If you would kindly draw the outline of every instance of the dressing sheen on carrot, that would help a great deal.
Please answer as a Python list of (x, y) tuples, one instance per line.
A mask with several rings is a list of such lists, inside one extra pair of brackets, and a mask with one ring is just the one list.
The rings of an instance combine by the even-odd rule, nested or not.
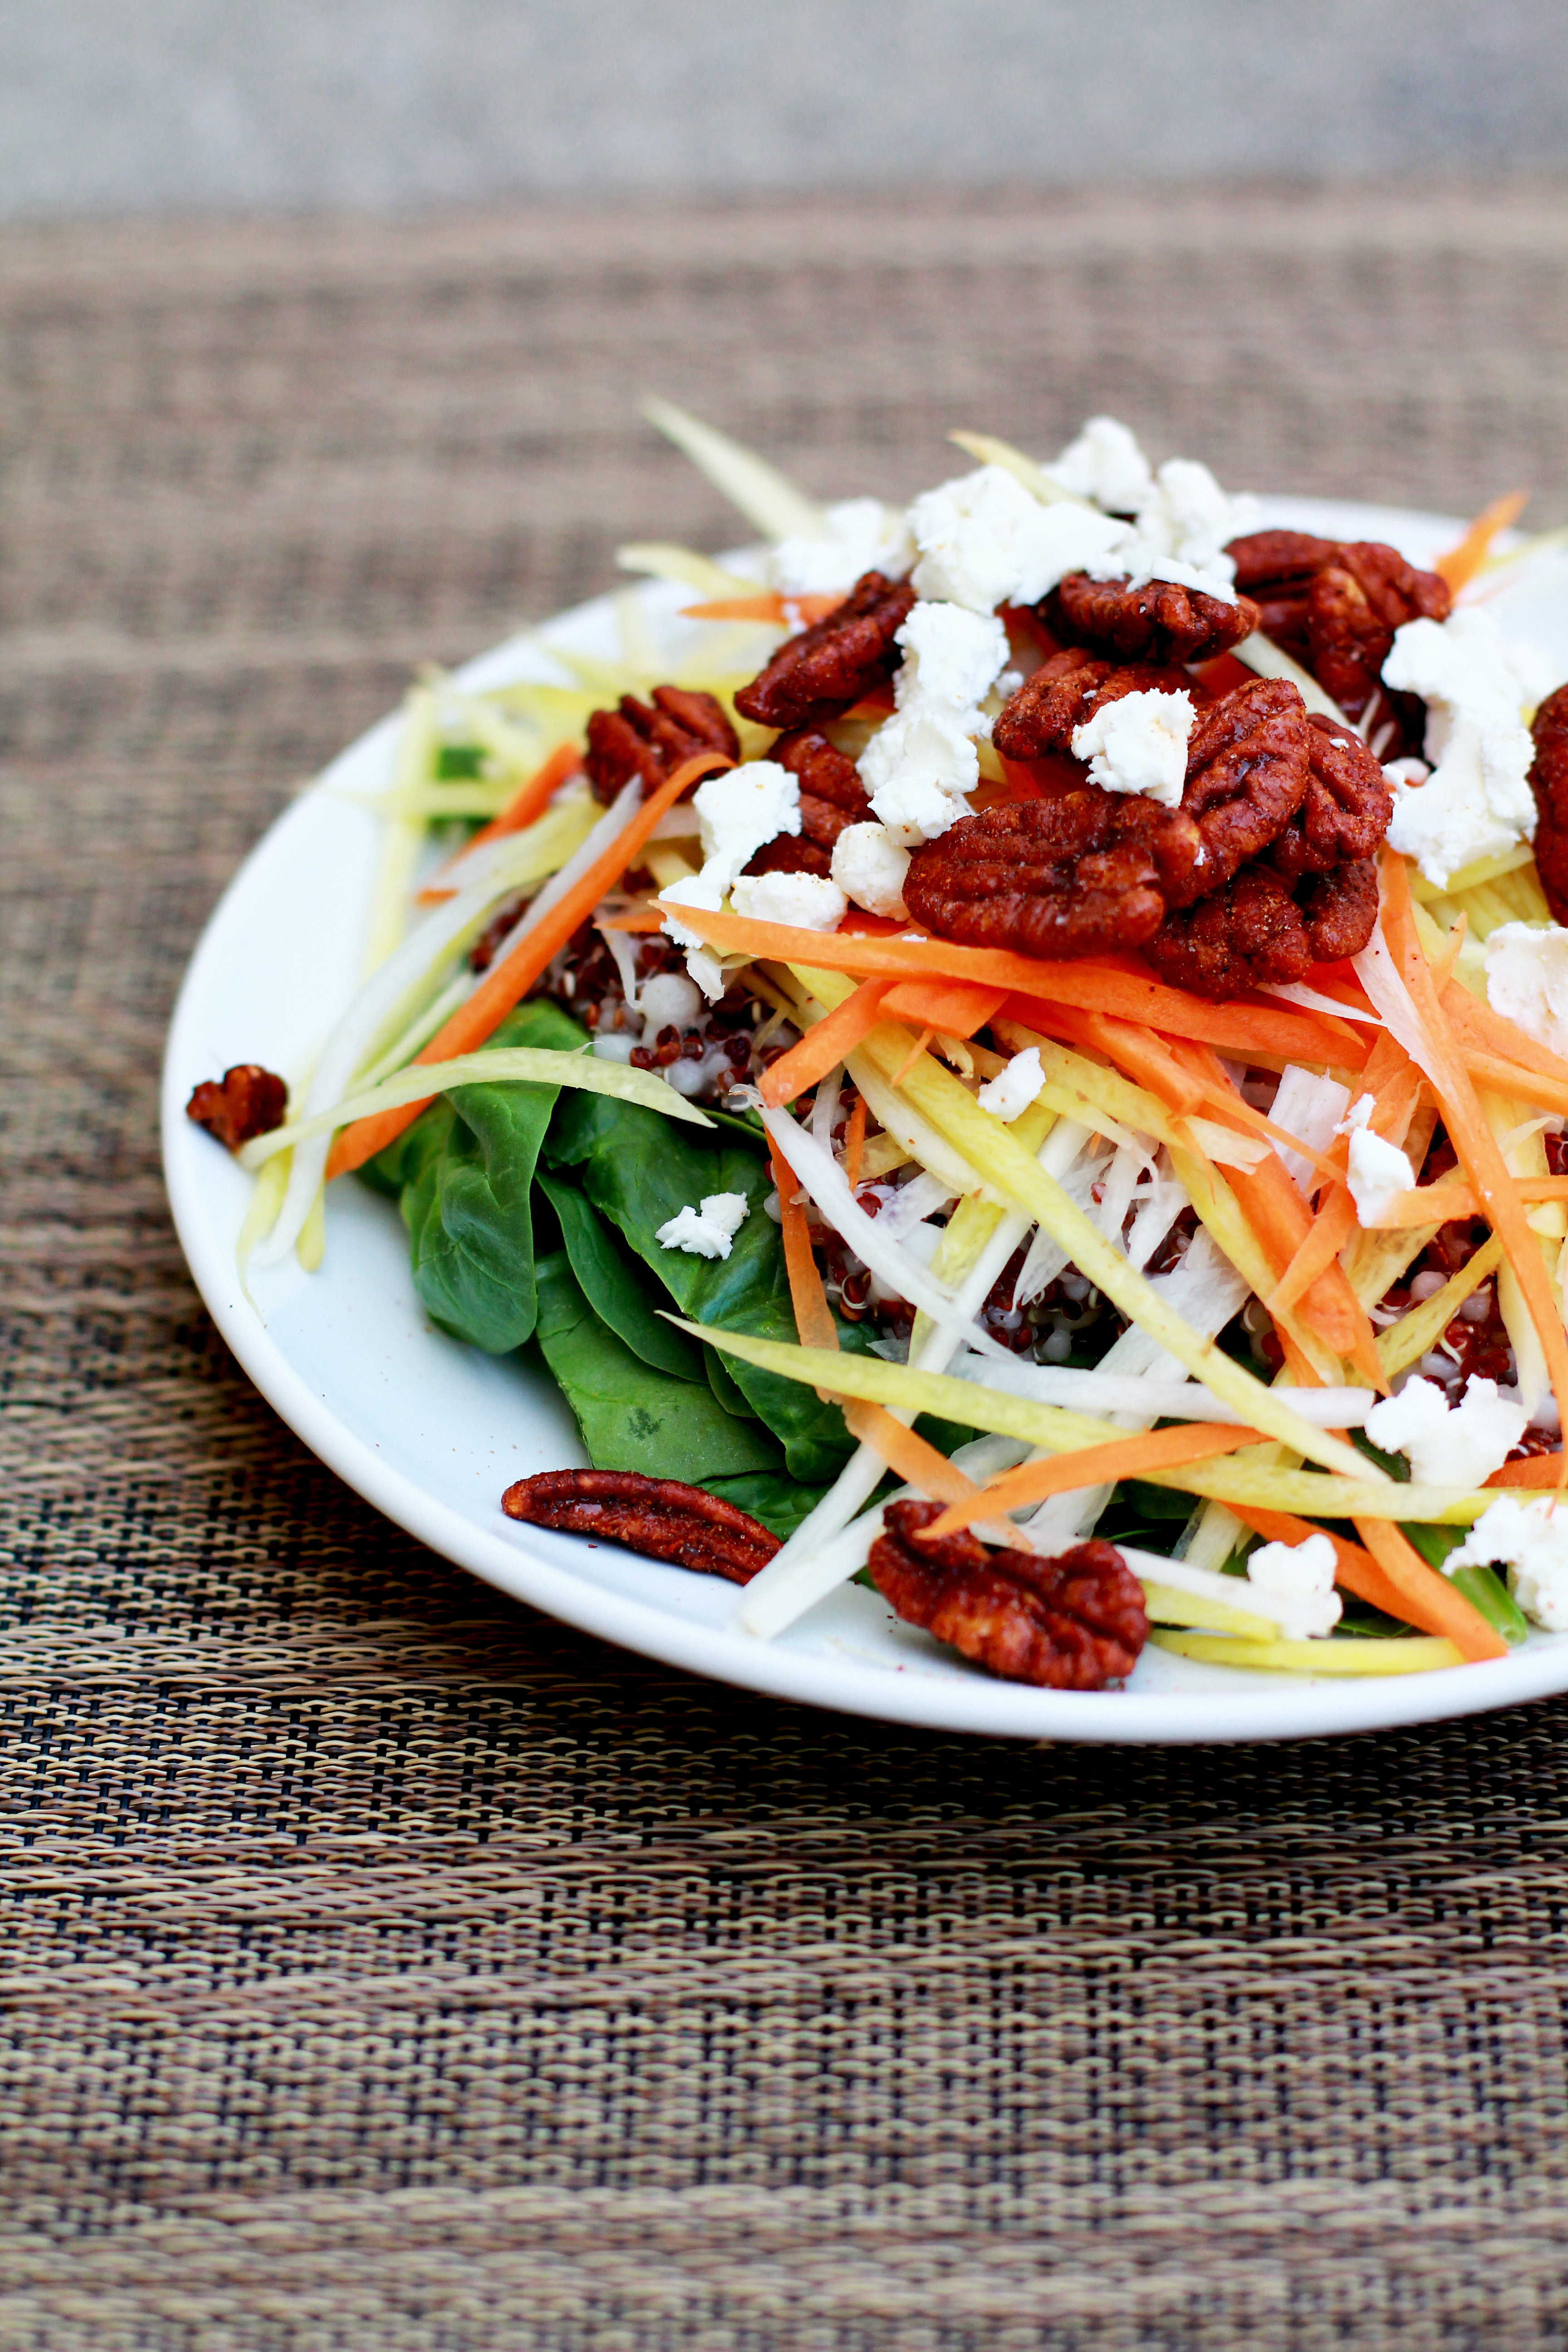
[(799, 1181), (775, 1144), (771, 1147), (770, 1161), (780, 1204), (781, 1228), (787, 1276), (799, 1340), (802, 1346), (837, 1351), (839, 1344), (837, 1330), (811, 1246), (807, 1218), (797, 1196)]
[(1266, 1442), (1260, 1431), (1229, 1424), (1183, 1424), (1063, 1453), (1044, 1461), (1026, 1464), (974, 1490), (970, 1498), (950, 1505), (931, 1529), (936, 1537), (955, 1533), (981, 1519), (997, 1518), (1058, 1494), (1136, 1476), (1145, 1472), (1171, 1468)]
[[(648, 839), (662, 814), (700, 777), (735, 764), (723, 753), (707, 751), (683, 762), (643, 803), (641, 809), (576, 883), (485, 977), (474, 992), (414, 1059), (418, 1064), (433, 1063), (478, 1050), (563, 948)], [(355, 1170), (397, 1137), (426, 1106), (428, 1098), (357, 1122), (337, 1137), (328, 1162), (328, 1179)]]

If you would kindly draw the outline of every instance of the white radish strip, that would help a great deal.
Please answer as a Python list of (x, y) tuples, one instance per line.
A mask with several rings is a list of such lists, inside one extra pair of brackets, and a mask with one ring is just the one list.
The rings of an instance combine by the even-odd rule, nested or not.
[[(1015, 1286), (1014, 1307), (1031, 1304), (1066, 1268), (1069, 1262), (1067, 1249), (1043, 1227), (1037, 1227)], [(1047, 1170), (1057, 1177), (1070, 1202), (1082, 1209), (1090, 1206), (1093, 1187), (1108, 1164), (1108, 1157), (1093, 1150), (1075, 1153), (1066, 1166)], [(1098, 1131), (1078, 1127), (1077, 1132), (1087, 1144), (1098, 1141)], [(1055, 1140), (1061, 1129), (1057, 1129), (1050, 1139)]]
[(693, 802), (678, 802), (658, 819), (649, 837), (651, 843), (699, 837), (700, 831), (700, 818)]
[(890, 1292), (926, 1312), (933, 1323), (952, 1331), (953, 1345), (968, 1344), (1001, 1360), (1007, 1353), (972, 1324), (973, 1310), (960, 1318), (952, 1292), (927, 1274), (903, 1247), (879, 1231), (879, 1222), (867, 1214), (851, 1193), (846, 1177), (830, 1152), (784, 1110), (763, 1108), (762, 1117), (768, 1135), (821, 1213), (851, 1250)]
[(725, 435), (662, 397), (649, 397), (641, 404), (644, 416), (669, 438), (758, 530), (773, 540), (800, 535), (817, 539), (825, 533), (825, 511), (768, 463)]
[(843, 1067), (840, 1063), (816, 1087), (811, 1117), (810, 1130), (814, 1141), (831, 1155), (834, 1127), (837, 1118)]
[(643, 797), (641, 778), (634, 775), (562, 868), (540, 890), (525, 911), (496, 948), (491, 960), (492, 968), (503, 961), (508, 954), (571, 889), (630, 822)]
[(941, 1179), (923, 1171), (892, 1192), (878, 1216), (879, 1228), (900, 1241), (938, 1211), (952, 1204), (953, 1198)]
[(1315, 1174), (1313, 1160), (1306, 1155), (1327, 1153), (1350, 1107), (1351, 1090), (1331, 1078), (1318, 1076), (1296, 1065), (1286, 1065), (1268, 1114), (1272, 1123), (1298, 1139), (1305, 1149), (1300, 1154), (1279, 1146), (1281, 1160), (1305, 1198)]
[(533, 824), (522, 830), (496, 835), (464, 849), (431, 877), (427, 887), (432, 891), (461, 890), (491, 878), (498, 870), (514, 865), (520, 843), (532, 844), (536, 851), (535, 870), (543, 874), (574, 854), (587, 833), (596, 807), (585, 786), (553, 803)]
[(1170, 1171), (1167, 1153), (1161, 1151), (1150, 1186), (1145, 1191), (1125, 1245), (1130, 1265), (1142, 1272), (1156, 1250), (1163, 1244), (1183, 1210), (1189, 1205), (1185, 1189)]
[(374, 1088), (364, 1089), (323, 1110), (251, 1139), (237, 1155), (245, 1167), (256, 1170), (281, 1150), (301, 1145), (358, 1120), (467, 1085), (520, 1082), (576, 1087), (631, 1102), (667, 1116), (705, 1127), (712, 1125), (707, 1115), (658, 1075), (597, 1057), (588, 1048), (574, 1052), (534, 1047), (487, 1048), (442, 1062), (411, 1065)]
[[(761, 1639), (773, 1638), (863, 1564), (863, 1555), (830, 1573), (827, 1548), (879, 1486), (887, 1467), (873, 1447), (861, 1444), (834, 1484), (761, 1574), (747, 1587), (737, 1611), (736, 1623)], [(976, 1316), (1030, 1227), (1031, 1220), (1019, 1211), (1004, 1214), (959, 1286), (953, 1307), (954, 1318)], [(1088, 1129), (1066, 1118), (1058, 1121), (1037, 1156), (1048, 1173), (1060, 1178), (1090, 1139)], [(944, 1324), (922, 1331), (917, 1321), (910, 1360), (915, 1370), (943, 1372), (958, 1350)], [(908, 1423), (916, 1416), (901, 1412), (895, 1416)]]
[(1279, 1624), (1284, 1622), (1276, 1605), (1247, 1580), (1227, 1576), (1149, 1553), (1135, 1547), (1117, 1546), (1127, 1566), (1145, 1583), (1156, 1583), (1232, 1610), (1241, 1610)]
[(1447, 1073), (1435, 1066), (1431, 1043), (1384, 935), (1380, 919), (1367, 945), (1352, 960), (1352, 966), (1370, 1001), (1382, 1015), (1389, 1033), (1440, 1091), (1447, 1083)]
[(1296, 686), (1310, 714), (1321, 715), (1356, 731), (1342, 709), (1304, 668), (1259, 631), (1253, 634), (1231, 649), (1237, 659), (1259, 676), (1287, 680)]
[[(1179, 1419), (1236, 1426), (1245, 1425), (1238, 1409), (1218, 1399), (1199, 1382), (1038, 1364), (1016, 1357), (1002, 1368), (972, 1353), (956, 1356), (950, 1367), (954, 1375), (1042, 1402), (1104, 1418), (1130, 1412), (1153, 1420)], [(1281, 1386), (1271, 1391), (1315, 1425), (1326, 1428), (1361, 1427), (1377, 1400), (1377, 1392), (1368, 1388), (1304, 1388)]]
[[(339, 1100), (416, 984), (432, 972), (468, 933), (477, 929), (494, 904), (512, 885), (510, 874), (477, 884), (432, 912), (361, 987), (340, 1023), (324, 1044), (301, 1109), (306, 1117), (327, 1109)], [(282, 1206), (269, 1239), (255, 1255), (258, 1266), (279, 1262), (294, 1248), (325, 1171), (330, 1142), (324, 1139), (302, 1148), (296, 1154)]]
[(1339, 1019), (1356, 1023), (1363, 1026), (1384, 1027), (1385, 1024), (1377, 1014), (1353, 1009), (1303, 983), (1279, 983), (1255, 982), (1259, 992), (1275, 996), (1303, 1010), (1330, 1014)]
[(945, 1182), (950, 1192), (963, 1196), (980, 1191), (994, 1202), (996, 1197), (977, 1180), (976, 1171), (937, 1133), (858, 1049), (850, 1055), (846, 1067), (881, 1128), (895, 1138), (922, 1168)]

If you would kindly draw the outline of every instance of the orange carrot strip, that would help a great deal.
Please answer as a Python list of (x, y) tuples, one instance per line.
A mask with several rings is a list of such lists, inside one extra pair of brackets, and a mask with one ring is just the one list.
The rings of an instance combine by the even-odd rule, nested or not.
[(1289, 1311), (1336, 1258), (1357, 1230), (1358, 1221), (1354, 1203), (1347, 1187), (1342, 1184), (1332, 1187), (1326, 1200), (1320, 1204), (1310, 1228), (1274, 1289), (1263, 1302), (1271, 1316)]
[(1242, 1097), (1210, 1048), (1183, 1039), (1173, 1043), (1170, 1051), (1180, 1065), (1191, 1070), (1203, 1088), (1203, 1097), (1212, 1107), (1217, 1118), (1235, 1131), (1247, 1131), (1269, 1142), (1278, 1153), (1281, 1149), (1300, 1154), (1318, 1169), (1322, 1179), (1331, 1181), (1344, 1170), (1343, 1154), (1316, 1152), (1288, 1130), (1276, 1125)]
[(428, 885), (417, 893), (417, 903), (427, 903), (450, 897), (452, 893), (442, 887), (442, 877), (455, 862), (491, 840), (521, 831), (541, 815), (560, 786), (582, 769), (584, 755), (580, 747), (570, 742), (561, 745), (521, 787), (502, 811), (478, 832), (437, 870)]
[(1461, 985), (1451, 982), (1441, 991), (1439, 1002), (1468, 1063), (1472, 1049), (1545, 1076), (1568, 1090), (1568, 1062), (1554, 1055), (1510, 1022), (1469, 994)]
[(925, 1440), (905, 1426), (882, 1406), (858, 1401), (843, 1402), (844, 1417), (852, 1436), (871, 1445), (900, 1478), (931, 1497), (963, 1508), (980, 1491), (964, 1473)]
[[(1404, 1599), (1398, 1613), (1415, 1623), (1412, 1612), (1417, 1597), (1436, 1619), (1442, 1602), (1447, 1622), (1429, 1628), (1450, 1637), (1468, 1662), (1506, 1656), (1508, 1644), (1456, 1588), (1421, 1559), (1395, 1522), (1359, 1517), (1352, 1522), (1366, 1549)], [(1429, 1580), (1445, 1588), (1442, 1594), (1431, 1593)]]
[(957, 1532), (981, 1519), (994, 1518), (1062, 1493), (1194, 1462), (1265, 1442), (1257, 1430), (1228, 1425), (1195, 1424), (1133, 1433), (1128, 1437), (1061, 1454), (1044, 1461), (1026, 1464), (974, 1490), (972, 1499), (951, 1505), (930, 1531), (937, 1536)]
[(1479, 1213), (1488, 1218), (1518, 1281), (1541, 1342), (1560, 1413), (1568, 1415), (1568, 1339), (1536, 1237), (1527, 1223), (1517, 1180), (1511, 1177), (1477, 1099), (1416, 935), (1405, 860), (1390, 851), (1383, 860), (1383, 920), (1384, 936), (1420, 1021), (1433, 1065), (1428, 1074), (1436, 1091), (1447, 1138), (1483, 1204)]
[(664, 918), (656, 907), (635, 909), (613, 918), (602, 919), (595, 928), (602, 929), (641, 935), (654, 933), (662, 929)]
[(837, 1350), (839, 1345), (837, 1330), (811, 1247), (808, 1223), (798, 1197), (799, 1180), (775, 1145), (769, 1154), (781, 1209), (781, 1227), (786, 1271), (799, 1341), (803, 1347)]
[[(1370, 1229), (1379, 1231), (1410, 1230), (1458, 1219), (1489, 1217), (1489, 1206), (1477, 1187), (1458, 1175), (1451, 1175), (1394, 1197)], [(1510, 1178), (1517, 1201), (1526, 1205), (1568, 1200), (1568, 1177)]]
[[(754, 595), (712, 598), (681, 608), (682, 617), (716, 620), (765, 622), (787, 625), (789, 618), (784, 595), (776, 592), (763, 592)], [(788, 601), (798, 611), (802, 624), (807, 626), (835, 610), (845, 600), (839, 595), (816, 593), (794, 596)]]
[[(570, 889), (486, 976), (414, 1059), (418, 1065), (437, 1062), (479, 1050), (564, 946), (647, 841), (660, 817), (699, 777), (735, 764), (721, 751), (704, 751), (681, 763), (645, 802), (630, 822)], [(425, 1108), (427, 1098), (354, 1122), (336, 1137), (328, 1163), (328, 1178), (357, 1169), (402, 1132)]]
[(763, 1071), (759, 1089), (766, 1105), (777, 1108), (819, 1081), (847, 1057), (880, 1020), (882, 1000), (891, 984), (884, 978), (866, 981), (822, 1020), (807, 1030), (800, 1041)]
[(1479, 514), (1458, 543), (1437, 560), (1434, 569), (1456, 593), (1474, 576), (1485, 559), (1493, 540), (1514, 522), (1527, 502), (1529, 491), (1519, 490), (1493, 500)]
[(1518, 1064), (1461, 1047), (1461, 1060), (1472, 1082), (1497, 1093), (1545, 1110), (1568, 1114), (1568, 1085)]
[(1115, 1014), (1171, 1035), (1197, 1038), (1233, 1052), (1258, 1051), (1310, 1062), (1346, 1063), (1347, 1046), (1323, 1019), (1294, 1010), (1210, 1003), (1148, 978), (1100, 962), (1049, 963), (1007, 950), (967, 947), (935, 940), (816, 932), (710, 910), (681, 908), (679, 919), (716, 950), (842, 971), (859, 978), (885, 972), (898, 978), (965, 980), (1046, 1002), (1074, 1004)]
[(932, 981), (920, 983), (905, 982), (893, 984), (883, 1006), (887, 1016), (930, 1027), (947, 1035), (968, 1039), (991, 1022), (1005, 1001), (1005, 992), (960, 982)]
[(844, 1162), (846, 1178), (852, 1194), (858, 1186), (866, 1135), (867, 1108), (865, 1097), (857, 1091), (847, 1127)]
[[(1401, 1559), (1400, 1581), (1368, 1549), (1293, 1515), (1238, 1504), (1226, 1506), (1241, 1523), (1268, 1540), (1295, 1545), (1318, 1533), (1327, 1533), (1336, 1553), (1336, 1581), (1368, 1603), (1426, 1632), (1451, 1636), (1464, 1651), (1458, 1628), (1464, 1626), (1467, 1639), (1475, 1640), (1475, 1626), (1486, 1623), (1441, 1573), (1429, 1568), (1406, 1543), (1407, 1559)], [(1489, 1648), (1481, 1654), (1499, 1654)]]
[(1554, 1453), (1506, 1463), (1483, 1482), (1489, 1487), (1556, 1488), (1563, 1483), (1563, 1453), (1560, 1450)]
[(1047, 1029), (1102, 1052), (1125, 1076), (1142, 1086), (1179, 1117), (1194, 1111), (1205, 1098), (1205, 1087), (1175, 1060), (1167, 1043), (1149, 1030), (1125, 1020), (1072, 1006), (1035, 1004), (1026, 1008)]
[(934, 1033), (933, 1029), (929, 1026), (923, 1029), (913, 1044), (910, 1052), (890, 1082), (896, 1088), (913, 1068), (931, 1042)]

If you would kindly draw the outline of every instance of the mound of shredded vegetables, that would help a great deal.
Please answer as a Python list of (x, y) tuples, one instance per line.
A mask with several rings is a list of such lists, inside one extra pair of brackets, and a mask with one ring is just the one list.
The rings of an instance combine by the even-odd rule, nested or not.
[[(258, 1181), (239, 1244), (242, 1267), (321, 1259), (331, 1181), (359, 1169), (402, 1200), (422, 1295), (444, 1324), (497, 1350), (538, 1341), (601, 1465), (658, 1420), (667, 1390), (688, 1407), (669, 1473), (740, 1499), (788, 1539), (739, 1599), (739, 1623), (769, 1639), (863, 1570), (891, 1491), (942, 1503), (940, 1527), (1051, 1556), (1092, 1532), (1111, 1539), (1140, 1579), (1156, 1643), (1207, 1663), (1307, 1675), (1411, 1672), (1498, 1658), (1532, 1630), (1568, 1631), (1568, 1511), (1556, 1515), (1568, 1371), (1568, 984), (1524, 813), (1459, 871), (1383, 846), (1378, 928), (1353, 960), (1220, 1003), (1163, 983), (1128, 952), (1059, 962), (919, 936), (897, 905), (898, 828), (876, 843), (881, 912), (835, 888), (760, 895), (724, 863), (735, 779), (769, 782), (773, 731), (737, 715), (733, 697), (793, 631), (831, 611), (862, 571), (937, 562), (906, 516), (867, 499), (824, 510), (725, 437), (661, 404), (654, 415), (770, 543), (744, 572), (679, 547), (628, 547), (622, 563), (680, 587), (690, 656), (673, 672), (655, 656), (640, 590), (623, 598), (620, 663), (547, 648), (557, 681), (473, 692), (430, 674), (406, 698), (359, 992), (292, 1090), (287, 1123), (241, 1150)], [(1098, 530), (1136, 498), (1156, 577), (1208, 577), (1182, 513), (1238, 514), (1201, 467), (1148, 469), (1130, 436), (1099, 420), (1052, 470), (981, 436), (953, 438), (1044, 510), (1070, 498)], [(734, 725), (741, 759), (699, 751), (647, 793), (637, 777), (603, 806), (583, 772), (589, 716), (663, 684), (712, 696)], [(989, 742), (990, 721), (1041, 656), (1014, 599), (1000, 595), (1007, 668), (967, 709), (945, 790), (960, 814), (1005, 803), (1017, 782)], [(1518, 503), (1500, 502), (1439, 565), (1463, 620), (1552, 547), (1497, 544)], [(1446, 790), (1469, 709), (1431, 692), (1425, 761), (1396, 763), (1399, 803)], [(883, 693), (828, 726), (836, 748), (883, 775), (910, 708)], [(1313, 711), (1336, 708), (1292, 656), (1259, 634), (1236, 649), (1243, 670), (1294, 679)], [(1503, 726), (1529, 726), (1541, 695), (1522, 664)], [(1381, 758), (1393, 700), (1373, 695), (1357, 730)]]

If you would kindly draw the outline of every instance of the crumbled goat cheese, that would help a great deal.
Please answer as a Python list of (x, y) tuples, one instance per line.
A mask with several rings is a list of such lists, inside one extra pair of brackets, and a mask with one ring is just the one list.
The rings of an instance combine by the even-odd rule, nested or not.
[(906, 572), (914, 557), (914, 547), (905, 513), (872, 497), (842, 501), (828, 508), (824, 519), (826, 528), (821, 535), (796, 535), (781, 540), (771, 551), (770, 583), (786, 597), (847, 593), (865, 572), (874, 569), (893, 577)]
[(1102, 415), (1089, 419), (1079, 435), (1045, 470), (1052, 480), (1069, 494), (1088, 499), (1105, 511), (1118, 515), (1133, 515), (1153, 492), (1153, 476), (1148, 461), (1131, 430), (1116, 419)]
[(1342, 1615), (1342, 1604), (1334, 1588), (1338, 1555), (1328, 1536), (1317, 1531), (1298, 1544), (1267, 1543), (1250, 1555), (1247, 1562), (1247, 1578), (1286, 1638), (1300, 1640), (1328, 1636)]
[(1521, 1500), (1503, 1496), (1478, 1518), (1465, 1540), (1442, 1563), (1449, 1574), (1465, 1565), (1500, 1565), (1510, 1570), (1510, 1583), (1521, 1610), (1537, 1624), (1551, 1633), (1568, 1632), (1568, 1510), (1549, 1495), (1535, 1495)]
[(801, 828), (799, 779), (778, 763), (763, 759), (710, 775), (698, 787), (693, 803), (700, 821), (704, 863), (700, 878), (709, 887), (727, 888), (758, 851), (783, 833), (797, 836)]
[(1554, 1054), (1568, 1055), (1568, 929), (1555, 923), (1544, 927), (1510, 921), (1493, 929), (1485, 941), (1485, 970), (1488, 1003)]
[(907, 656), (895, 678), (896, 712), (869, 742), (858, 764), (874, 812), (903, 847), (938, 837), (968, 811), (966, 796), (979, 779), (974, 738), (990, 730), (978, 705), (1008, 659), (1007, 634), (1000, 621), (954, 604), (916, 603), (896, 637)]
[(1443, 889), (1458, 871), (1479, 859), (1498, 856), (1535, 835), (1536, 807), (1528, 780), (1534, 747), (1521, 717), (1521, 688), (1490, 614), (1466, 607), (1442, 624), (1425, 618), (1399, 628), (1381, 676), (1386, 687), (1420, 695), (1430, 707), (1424, 749), (1433, 774), (1419, 787), (1395, 785), (1395, 807), (1388, 837), (1394, 848), (1417, 861), (1426, 878)]
[(908, 919), (902, 894), (910, 857), (881, 823), (867, 822), (846, 826), (833, 844), (831, 878), (851, 901), (872, 914), (898, 919)]
[(975, 1099), (980, 1108), (1006, 1123), (1017, 1118), (1037, 1097), (1046, 1082), (1038, 1048), (1031, 1047), (1015, 1055), (998, 1075), (979, 1088)]
[(1003, 604), (1035, 604), (1068, 573), (1080, 571), (1127, 538), (1125, 525), (1088, 507), (1068, 502), (1043, 506), (1015, 477), (997, 466), (985, 466), (916, 499), (909, 518), (920, 554), (912, 577), (921, 598), (948, 601), (988, 615)]
[(731, 902), (736, 913), (758, 921), (783, 924), (807, 929), (825, 931), (835, 930), (847, 910), (848, 900), (844, 891), (831, 879), (809, 873), (770, 872), (755, 876), (741, 876), (731, 887)]
[(1480, 1486), (1503, 1464), (1529, 1424), (1528, 1410), (1500, 1396), (1496, 1381), (1470, 1376), (1460, 1404), (1451, 1409), (1439, 1384), (1417, 1376), (1407, 1381), (1396, 1394), (1378, 1402), (1367, 1416), (1366, 1431), (1373, 1443), (1384, 1451), (1405, 1453), (1416, 1483), (1471, 1487)]
[(699, 933), (682, 922), (670, 908), (684, 905), (712, 912), (721, 911), (724, 894), (717, 887), (708, 886), (700, 875), (679, 881), (661, 892), (662, 931), (685, 950), (688, 975), (711, 1003), (725, 993), (725, 975), (721, 959), (704, 944)]
[(1208, 468), (1196, 461), (1173, 458), (1163, 466), (1136, 508), (1134, 527), (1121, 545), (1085, 566), (1091, 577), (1103, 580), (1128, 575), (1137, 586), (1153, 578), (1175, 583), (1228, 602), (1234, 600), (1234, 562), (1224, 551), (1230, 540), (1256, 527), (1260, 513), (1256, 499), (1245, 495), (1231, 497), (1222, 489)]
[(664, 1249), (676, 1249), (710, 1259), (728, 1259), (733, 1237), (746, 1218), (750, 1208), (744, 1193), (725, 1192), (703, 1197), (700, 1208), (684, 1205), (676, 1216), (657, 1229), (656, 1238)]
[(1145, 795), (1164, 806), (1174, 807), (1181, 803), (1186, 771), (1188, 740), (1196, 715), (1191, 697), (1184, 692), (1140, 691), (1101, 705), (1073, 733), (1070, 745), (1076, 757), (1089, 761), (1090, 782), (1110, 792)]
[(1369, 1123), (1374, 1108), (1373, 1097), (1363, 1094), (1354, 1104), (1333, 1132), (1349, 1137), (1347, 1181), (1360, 1224), (1364, 1228), (1374, 1224), (1394, 1200), (1415, 1187), (1416, 1175), (1405, 1152), (1372, 1132)]

